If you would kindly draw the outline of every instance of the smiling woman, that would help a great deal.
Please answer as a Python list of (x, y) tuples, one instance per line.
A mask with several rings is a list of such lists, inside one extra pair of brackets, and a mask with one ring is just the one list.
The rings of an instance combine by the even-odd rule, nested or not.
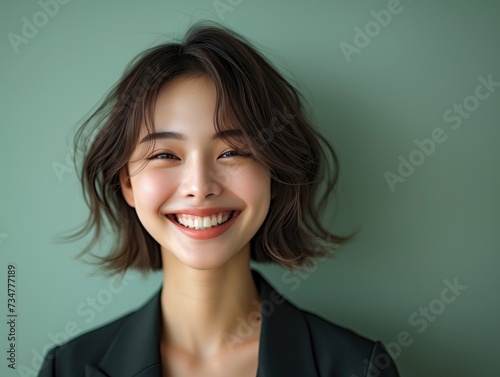
[[(324, 257), (351, 236), (334, 235), (322, 225), (320, 219), (338, 178), (337, 158), (331, 146), (303, 115), (300, 94), (243, 37), (218, 25), (199, 23), (191, 28), (182, 42), (157, 45), (138, 56), (100, 107), (80, 128), (75, 139), (75, 156), (84, 155), (81, 171), (82, 186), (90, 211), (87, 221), (79, 231), (65, 239), (79, 239), (94, 230), (93, 238), (81, 254), (88, 253), (101, 238), (106, 221), (111, 225), (115, 239), (109, 254), (98, 259), (101, 269), (113, 273), (123, 273), (131, 268), (143, 271), (163, 270), (162, 288), (141, 308), (54, 348), (47, 355), (39, 376), (239, 376), (398, 376), (395, 365), (383, 346), (298, 307), (285, 299), (256, 271), (249, 268), (250, 261), (276, 264), (289, 269), (298, 269)], [(321, 182), (325, 184), (323, 194), (318, 193)]]

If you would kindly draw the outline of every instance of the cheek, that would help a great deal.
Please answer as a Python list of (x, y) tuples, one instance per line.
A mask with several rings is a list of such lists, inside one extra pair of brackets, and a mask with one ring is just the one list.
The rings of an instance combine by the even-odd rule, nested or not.
[(255, 205), (261, 205), (264, 209), (269, 204), (271, 192), (271, 179), (269, 174), (265, 169), (255, 166), (250, 169), (240, 172), (235, 177), (233, 190), (246, 200), (253, 203)]
[(132, 182), (134, 189), (134, 197), (136, 204), (141, 207), (147, 207), (152, 208), (161, 205), (175, 190), (175, 180), (171, 179), (164, 174), (143, 174), (136, 182)]

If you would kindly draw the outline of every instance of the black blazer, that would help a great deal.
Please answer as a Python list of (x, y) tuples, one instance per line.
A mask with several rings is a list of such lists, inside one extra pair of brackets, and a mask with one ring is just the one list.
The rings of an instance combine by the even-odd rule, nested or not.
[[(300, 309), (277, 292), (259, 272), (252, 270), (253, 277), (260, 294), (262, 306), (262, 316), (257, 377), (399, 377), (396, 366), (380, 342), (374, 342), (305, 310)], [(160, 290), (142, 307), (112, 322), (77, 337), (64, 344), (53, 347), (46, 356), (38, 377), (162, 377), (160, 346), (161, 320)]]

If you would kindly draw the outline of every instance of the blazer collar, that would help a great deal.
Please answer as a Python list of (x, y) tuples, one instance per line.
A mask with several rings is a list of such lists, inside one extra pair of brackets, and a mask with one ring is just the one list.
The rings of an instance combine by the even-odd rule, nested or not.
[[(318, 376), (308, 328), (303, 312), (285, 299), (280, 293), (276, 291), (260, 273), (252, 269), (252, 275), (260, 294), (262, 311), (262, 322), (259, 347), (259, 357), (257, 377), (272, 377), (280, 375), (297, 375), (314, 377)], [(160, 296), (161, 289), (141, 308), (130, 315), (112, 341), (108, 350), (97, 366), (87, 364), (85, 368), (86, 377), (162, 377), (160, 346), (161, 316)]]

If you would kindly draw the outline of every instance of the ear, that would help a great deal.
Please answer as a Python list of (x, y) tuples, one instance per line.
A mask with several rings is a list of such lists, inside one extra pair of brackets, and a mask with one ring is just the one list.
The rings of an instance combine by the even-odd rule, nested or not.
[(120, 170), (119, 175), (122, 194), (125, 200), (128, 204), (129, 206), (134, 207), (135, 203), (133, 194), (133, 190), (130, 179), (127, 165), (126, 165)]

